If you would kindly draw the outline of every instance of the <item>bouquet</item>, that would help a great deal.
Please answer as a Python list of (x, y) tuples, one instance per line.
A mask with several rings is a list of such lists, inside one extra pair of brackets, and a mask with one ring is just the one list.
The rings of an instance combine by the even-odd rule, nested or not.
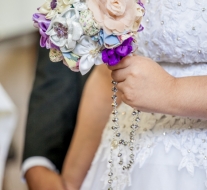
[(86, 0), (86, 2), (79, 0), (46, 0), (42, 6), (38, 8), (38, 12), (33, 15), (34, 26), (38, 28), (41, 35), (40, 42), (40, 46), (50, 49), (49, 56), (52, 62), (57, 62), (61, 61), (72, 70), (77, 72), (80, 71), (82, 75), (86, 74), (94, 65), (99, 65), (103, 63), (107, 64), (111, 66), (118, 64), (122, 58), (134, 52), (137, 48), (136, 36), (138, 32), (143, 30), (143, 26), (141, 25), (141, 21), (144, 14), (144, 7), (140, 0)]

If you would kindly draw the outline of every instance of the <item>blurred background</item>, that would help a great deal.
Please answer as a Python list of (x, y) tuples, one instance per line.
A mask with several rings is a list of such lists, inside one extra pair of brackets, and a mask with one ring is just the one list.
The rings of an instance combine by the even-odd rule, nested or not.
[(33, 82), (35, 67), (37, 56), (38, 34), (37, 30), (33, 27), (32, 14), (36, 12), (37, 7), (43, 4), (45, 0), (8, 0), (6, 1), (0, 0), (0, 190), (27, 190), (26, 185), (21, 180), (21, 170), (20, 172), (24, 138), (24, 133), (29, 97)]

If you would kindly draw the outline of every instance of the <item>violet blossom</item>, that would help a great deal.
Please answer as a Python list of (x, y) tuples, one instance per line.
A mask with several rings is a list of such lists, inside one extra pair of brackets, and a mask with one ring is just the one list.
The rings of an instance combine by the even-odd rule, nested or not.
[(41, 35), (40, 42), (40, 46), (42, 47), (46, 47), (48, 49), (52, 48), (56, 49), (60, 49), (58, 47), (53, 44), (50, 40), (48, 34), (47, 36), (46, 32), (49, 26), (51, 21), (45, 18), (45, 15), (38, 13), (37, 13), (33, 14), (33, 16), (34, 26), (39, 29), (40, 35)]
[(132, 45), (133, 38), (131, 37), (127, 39), (121, 44), (121, 45), (115, 48), (111, 49), (104, 49), (102, 52), (102, 58), (103, 62), (109, 65), (109, 66), (113, 66), (119, 63), (121, 59), (130, 54), (132, 51), (133, 50)]

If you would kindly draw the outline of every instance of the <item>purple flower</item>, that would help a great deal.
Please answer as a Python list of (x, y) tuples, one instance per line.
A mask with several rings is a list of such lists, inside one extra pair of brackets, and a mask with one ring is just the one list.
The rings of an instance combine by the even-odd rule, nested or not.
[(39, 29), (39, 31), (41, 35), (40, 42), (40, 46), (42, 47), (46, 47), (48, 49), (52, 48), (59, 49), (59, 48), (52, 43), (49, 39), (49, 37), (46, 33), (47, 30), (49, 26), (51, 21), (46, 19), (44, 14), (36, 13), (34, 14), (33, 15), (34, 26)]
[(115, 48), (111, 49), (104, 49), (102, 52), (102, 58), (103, 62), (109, 64), (107, 65), (113, 66), (119, 63), (121, 59), (128, 55), (132, 52), (132, 48), (133, 49), (131, 44), (133, 40), (133, 38), (131, 37), (127, 39), (121, 44), (121, 45)]

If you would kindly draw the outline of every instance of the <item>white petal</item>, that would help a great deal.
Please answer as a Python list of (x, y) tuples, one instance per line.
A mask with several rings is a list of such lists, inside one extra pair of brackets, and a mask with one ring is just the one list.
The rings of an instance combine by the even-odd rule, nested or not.
[(78, 11), (82, 11), (87, 9), (86, 3), (80, 2), (76, 2), (78, 3), (74, 3), (73, 5)]
[(67, 18), (71, 19), (75, 14), (76, 16), (76, 12), (74, 8), (70, 8), (66, 9), (63, 13), (62, 11), (61, 17)]
[(83, 30), (81, 26), (78, 22), (72, 22), (73, 30), (73, 40), (77, 40), (76, 41), (80, 39), (81, 35), (83, 35)]
[(72, 40), (72, 36), (70, 35), (68, 35), (68, 39), (66, 39), (66, 43), (64, 48), (63, 46), (61, 49), (62, 52), (68, 52), (72, 51), (75, 47), (76, 45), (76, 41)]
[(81, 56), (89, 54), (89, 51), (86, 47), (81, 45), (82, 44), (77, 44), (73, 51), (74, 54)]
[(54, 36), (50, 36), (50, 41), (51, 39), (52, 43), (59, 47), (61, 47), (65, 45), (66, 44), (66, 40), (63, 38), (58, 38), (57, 35), (52, 35)]
[(47, 30), (46, 33), (48, 36), (52, 36), (56, 34), (56, 33), (52, 28), (51, 30)]
[(79, 63), (79, 69), (82, 75), (84, 75), (88, 72), (89, 72), (92, 67), (94, 64), (94, 58), (90, 57), (92, 56), (84, 55), (86, 56), (82, 56)]
[(100, 52), (96, 58), (95, 63), (95, 65), (98, 65), (103, 64), (102, 58), (102, 54)]
[(96, 48), (94, 45), (93, 47), (89, 40), (89, 37), (87, 36), (82, 36), (77, 45), (73, 51), (74, 53), (80, 56), (82, 56), (88, 54), (89, 54), (90, 50), (92, 50)]

